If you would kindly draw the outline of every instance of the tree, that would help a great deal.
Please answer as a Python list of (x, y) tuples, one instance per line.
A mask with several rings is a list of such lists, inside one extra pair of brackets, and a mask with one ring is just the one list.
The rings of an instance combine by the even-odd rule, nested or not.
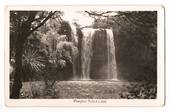
[[(55, 15), (56, 11), (47, 12), (43, 11), (44, 12), (32, 11), (10, 11), (10, 47), (11, 47), (15, 48), (10, 50), (10, 53), (12, 53), (12, 50), (14, 50), (15, 66), (15, 71), (14, 80), (12, 88), (12, 92), (10, 97), (13, 98), (19, 98), (20, 90), (22, 87), (22, 82), (21, 78), (22, 74), (22, 60), (24, 45), (28, 37), (35, 31), (40, 27), (50, 18)], [(14, 40), (16, 41), (11, 41)]]
[(66, 21), (64, 21), (61, 23), (60, 30), (57, 32), (61, 35), (66, 35), (66, 40), (68, 41), (72, 41), (73, 38), (71, 34), (72, 34), (72, 30), (70, 24)]

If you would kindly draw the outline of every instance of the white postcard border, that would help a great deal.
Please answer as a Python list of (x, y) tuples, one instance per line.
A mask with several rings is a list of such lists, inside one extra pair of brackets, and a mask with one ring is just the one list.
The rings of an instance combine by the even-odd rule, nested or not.
[[(162, 6), (144, 6), (140, 5), (130, 6), (124, 5), (126, 6), (111, 6), (113, 5), (103, 6), (98, 5), (96, 6), (85, 5), (79, 6), (6, 6), (5, 13), (5, 21), (6, 19), (5, 28), (5, 97), (5, 102), (6, 106), (82, 106), (112, 106), (163, 106), (165, 103), (165, 83), (164, 64), (164, 15), (164, 7)], [(157, 99), (10, 99), (9, 96), (9, 11), (12, 10), (45, 10), (73, 10), (71, 11), (79, 10), (103, 10), (124, 11), (156, 11), (158, 12), (157, 33), (157, 83)]]

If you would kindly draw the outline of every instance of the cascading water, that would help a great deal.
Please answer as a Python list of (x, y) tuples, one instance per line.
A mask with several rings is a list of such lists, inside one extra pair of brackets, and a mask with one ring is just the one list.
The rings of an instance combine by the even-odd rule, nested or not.
[(87, 28), (82, 30), (83, 34), (82, 40), (81, 51), (81, 55), (80, 53), (81, 57), (81, 64), (82, 64), (80, 69), (81, 73), (81, 79), (86, 79), (84, 80), (89, 79), (90, 79), (91, 59), (93, 55), (93, 49), (92, 47), (93, 37), (95, 30), (94, 30), (90, 28)]
[(108, 59), (108, 69), (110, 76), (110, 78), (115, 79), (117, 79), (117, 67), (116, 63), (115, 50), (114, 39), (113, 35), (114, 37), (112, 30), (108, 29), (106, 29), (107, 33), (107, 45), (108, 49), (107, 47)]
[[(77, 69), (78, 65), (77, 60), (77, 56), (76, 56), (72, 53), (72, 60), (73, 64), (72, 62), (73, 66), (73, 80), (76, 79), (77, 79), (78, 69), (77, 71), (78, 67)], [(74, 25), (70, 24), (71, 29), (71, 33), (72, 41), (75, 46), (77, 46), (78, 43), (78, 39), (76, 27)], [(75, 52), (74, 51), (74, 50), (72, 47), (72, 52)]]
[(85, 80), (94, 79), (117, 79), (116, 63), (115, 56), (115, 50), (113, 34), (112, 30), (108, 29), (100, 29), (84, 28), (82, 31), (83, 35), (82, 39), (81, 52), (80, 57), (81, 55), (81, 69), (80, 67), (81, 75), (81, 79)]
[(99, 29), (87, 28), (83, 28), (81, 31), (83, 35), (80, 38), (78, 34), (77, 35), (77, 30), (75, 26), (71, 24), (70, 25), (72, 32), (71, 31), (72, 41), (75, 46), (77, 46), (79, 53), (78, 57), (75, 57), (75, 55), (72, 56), (73, 66), (73, 80), (81, 79), (81, 80), (100, 79), (117, 79), (117, 72), (115, 54), (115, 50), (113, 33), (111, 29)]

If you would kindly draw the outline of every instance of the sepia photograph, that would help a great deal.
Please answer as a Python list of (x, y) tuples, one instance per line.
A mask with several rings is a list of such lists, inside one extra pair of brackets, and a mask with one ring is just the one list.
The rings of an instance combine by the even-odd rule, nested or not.
[[(129, 105), (124, 103), (116, 104), (110, 102), (121, 101), (125, 101), (125, 102), (137, 100), (141, 101), (156, 101), (161, 99), (162, 100), (154, 105), (163, 105), (164, 100), (162, 96), (164, 92), (163, 85), (164, 73), (161, 66), (163, 62), (162, 57), (158, 57), (162, 51), (159, 51), (163, 45), (159, 43), (160, 38), (164, 39), (162, 32), (159, 33), (161, 25), (159, 25), (161, 20), (159, 18), (162, 13), (163, 8), (159, 7), (143, 7), (136, 8), (131, 7), (128, 11), (127, 5), (123, 10), (123, 7), (99, 6), (94, 7), (82, 6), (77, 7), (71, 6), (55, 6), (43, 8), (43, 6), (35, 7), (37, 6), (22, 7), (13, 6), (11, 9), (10, 5), (6, 10), (7, 14), (7, 40), (7, 51), (6, 72), (6, 84), (5, 88), (7, 92), (6, 96), (9, 102), (11, 101), (30, 100), (34, 103), (34, 100), (41, 102), (41, 100), (45, 101), (50, 100), (50, 102), (59, 100), (63, 103), (59, 104), (64, 106), (64, 101), (69, 101), (72, 103), (67, 105), (75, 104), (81, 106), (88, 105), (106, 105), (110, 106), (119, 105)], [(135, 102), (131, 103), (129, 104), (136, 106)], [(148, 105), (142, 103), (138, 104)], [(13, 104), (9, 104), (15, 106), (14, 102)]]

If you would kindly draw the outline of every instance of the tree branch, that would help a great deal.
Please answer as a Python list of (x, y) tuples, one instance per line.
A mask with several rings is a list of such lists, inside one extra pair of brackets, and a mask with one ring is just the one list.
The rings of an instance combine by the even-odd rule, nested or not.
[(111, 17), (109, 16), (103, 15), (105, 14), (112, 13), (114, 11), (110, 11), (99, 13), (86, 11), (84, 12), (87, 13), (90, 17), (91, 15), (95, 16), (99, 16), (106, 17)]
[[(104, 17), (109, 18), (109, 17), (113, 20), (116, 24), (121, 25), (117, 20), (116, 22), (116, 18), (115, 20), (113, 16), (108, 16), (102, 14), (106, 14), (111, 13), (114, 11), (109, 11), (101, 13), (100, 14), (92, 12), (86, 11), (84, 12), (87, 13), (90, 17), (91, 15), (95, 16)], [(81, 28), (85, 28), (87, 27), (83, 27)], [(111, 18), (111, 17), (112, 17), (113, 18)]]
[(106, 12), (100, 13), (101, 15), (111, 13), (114, 11), (108, 11)]
[(37, 21), (42, 19), (44, 15), (45, 11), (43, 11), (41, 15), (43, 15), (37, 18), (34, 18), (31, 22)]
[(52, 12), (52, 10), (47, 17), (37, 26), (36, 27), (29, 31), (27, 36), (28, 36), (40, 27), (50, 18), (56, 13), (56, 11)]

